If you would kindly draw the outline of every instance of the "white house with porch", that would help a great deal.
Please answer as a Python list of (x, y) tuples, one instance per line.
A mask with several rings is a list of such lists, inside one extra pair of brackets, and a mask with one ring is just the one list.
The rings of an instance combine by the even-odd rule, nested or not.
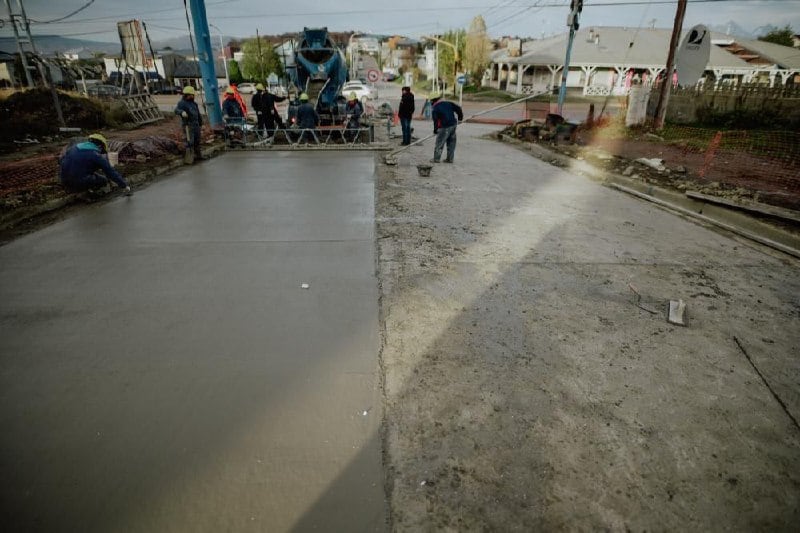
[[(671, 33), (668, 29), (605, 27), (587, 27), (576, 32), (567, 79), (567, 89), (580, 90), (585, 96), (626, 95), (632, 85), (651, 83), (664, 73)], [(489, 86), (514, 93), (525, 94), (550, 90), (560, 85), (568, 38), (566, 34), (522, 43), (521, 48), (496, 50), (491, 56), (490, 75), (486, 79)], [(765, 72), (770, 82), (788, 83), (800, 69), (778, 64), (752, 64), (719, 46), (712, 46), (705, 81), (740, 83), (759, 79)], [(787, 48), (796, 53), (796, 49)]]

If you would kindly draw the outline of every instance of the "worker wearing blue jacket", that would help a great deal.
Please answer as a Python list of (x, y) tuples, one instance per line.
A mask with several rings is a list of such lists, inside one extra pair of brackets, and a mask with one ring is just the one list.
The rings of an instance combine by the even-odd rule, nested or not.
[(456, 129), (459, 122), (463, 120), (463, 112), (460, 106), (452, 102), (441, 100), (441, 95), (437, 93), (430, 95), (430, 100), (432, 104), (432, 113), (431, 117), (433, 122), (434, 132), (437, 135), (435, 143), (434, 156), (431, 162), (439, 163), (444, 146), (447, 145), (447, 155), (444, 162), (449, 163), (453, 163), (456, 144)]
[[(79, 143), (69, 148), (60, 161), (60, 181), (68, 189), (75, 192), (91, 191), (105, 187), (110, 180), (129, 195), (131, 191), (130, 187), (124, 179), (110, 164), (106, 156), (108, 146), (105, 137), (100, 134), (96, 133), (89, 136), (88, 141)], [(101, 169), (105, 176), (98, 173)]]
[(198, 105), (195, 101), (195, 90), (192, 86), (186, 85), (182, 91), (182, 98), (175, 107), (174, 114), (181, 116), (183, 129), (188, 131), (186, 142), (187, 146), (187, 150), (193, 149), (195, 154), (195, 160), (200, 160), (204, 159), (201, 152), (200, 141), (201, 143), (201, 127), (203, 122)]

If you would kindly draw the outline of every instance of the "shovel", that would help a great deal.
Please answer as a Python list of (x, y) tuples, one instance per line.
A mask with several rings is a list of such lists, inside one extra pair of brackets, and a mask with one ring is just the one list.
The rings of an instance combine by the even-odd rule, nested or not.
[(190, 165), (194, 163), (194, 148), (191, 135), (190, 128), (187, 123), (184, 127), (186, 138), (186, 149), (184, 155), (184, 162), (186, 165)]

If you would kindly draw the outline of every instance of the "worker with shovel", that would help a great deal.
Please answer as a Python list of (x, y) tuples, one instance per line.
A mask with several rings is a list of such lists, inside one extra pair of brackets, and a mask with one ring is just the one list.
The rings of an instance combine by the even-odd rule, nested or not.
[(198, 106), (194, 100), (195, 96), (195, 89), (191, 86), (187, 86), (182, 90), (183, 94), (174, 111), (176, 115), (181, 116), (182, 122), (182, 127), (186, 140), (186, 149), (185, 162), (190, 164), (195, 160), (204, 160), (200, 147), (202, 119)]

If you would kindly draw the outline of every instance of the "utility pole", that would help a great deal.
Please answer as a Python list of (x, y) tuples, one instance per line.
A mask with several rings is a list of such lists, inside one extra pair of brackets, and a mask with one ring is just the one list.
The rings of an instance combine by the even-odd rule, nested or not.
[[(23, 5), (22, 0), (16, 0), (20, 13), (19, 15), (15, 15), (12, 11), (10, 4), (10, 0), (6, 0), (6, 4), (21, 58), (22, 65), (25, 72), (29, 87), (33, 88), (35, 86), (30, 73), (23, 44), (29, 44), (34, 57), (42, 79), (43, 85), (50, 90), (54, 106), (59, 123), (62, 128), (66, 126), (56, 88), (50, 81), (48, 70), (36, 49), (34, 41), (30, 31), (30, 23), (28, 19)], [(16, 24), (16, 17), (19, 17), (27, 38), (27, 42), (19, 34)]]
[(582, 11), (583, 5), (583, 0), (571, 0), (571, 10), (567, 18), (567, 25), (570, 29), (568, 43), (566, 52), (565, 63), (562, 72), (562, 76), (558, 99), (558, 114), (563, 116), (563, 107), (566, 95), (566, 87), (569, 70), (570, 59), (575, 33), (579, 28), (579, 15)]
[(209, 24), (209, 26), (217, 30), (220, 42), (221, 51), (221, 55), (223, 63), (225, 74), (227, 86), (230, 86), (230, 77), (227, 62), (227, 55), (223, 41), (222, 30), (221, 32), (220, 28), (213, 24)]
[(258, 57), (259, 67), (260, 79), (264, 79), (263, 64), (261, 48), (260, 38), (258, 29), (256, 29), (257, 42), (258, 52)]
[(678, 0), (678, 4), (671, 38), (664, 79), (661, 86), (659, 99), (654, 120), (654, 128), (658, 130), (663, 129), (668, 101), (673, 76), (675, 51), (677, 47), (687, 6), (687, 0)]
[(27, 58), (25, 53), (16, 23), (16, 19), (11, 7), (10, 0), (5, 0), (6, 5), (9, 17), (12, 27), (21, 61), (28, 87), (31, 88), (36, 87), (30, 72), (30, 68), (27, 62)]
[(198, 49), (198, 60), (203, 81), (205, 96), (205, 104), (211, 128), (223, 127), (223, 123), (218, 86), (216, 76), (213, 51), (211, 46), (209, 29), (204, 0), (189, 0), (193, 22), (192, 26), (194, 31)]

